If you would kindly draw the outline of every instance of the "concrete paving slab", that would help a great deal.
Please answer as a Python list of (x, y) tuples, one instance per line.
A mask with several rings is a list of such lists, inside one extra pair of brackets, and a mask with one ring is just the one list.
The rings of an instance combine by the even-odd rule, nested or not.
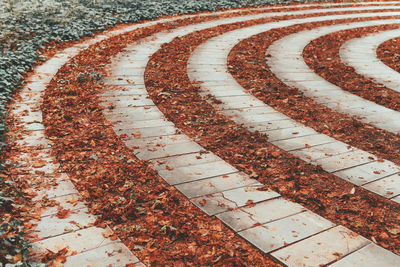
[(373, 243), (370, 243), (364, 247), (346, 256), (340, 260), (329, 266), (336, 267), (345, 267), (350, 266), (367, 267), (374, 266), (389, 267), (398, 266), (400, 262), (400, 256), (393, 253), (380, 247)]
[(39, 221), (35, 230), (39, 238), (46, 238), (64, 234), (70, 232), (85, 228), (92, 224), (96, 221), (96, 217), (92, 215), (87, 212), (87, 208), (71, 211), (70, 210), (66, 218), (59, 218), (56, 214), (48, 216), (42, 217), (40, 221)]
[(319, 159), (313, 161), (314, 164), (319, 165), (325, 170), (329, 172), (333, 172), (352, 167), (375, 161), (377, 158), (373, 155), (367, 152), (360, 150), (356, 149), (352, 151), (337, 155)]
[(265, 253), (268, 253), (275, 250), (297, 241), (311, 236), (317, 234), (322, 231), (330, 228), (336, 225), (311, 212), (307, 211), (259, 226), (257, 226), (238, 233), (240, 235), (260, 249)]
[(315, 146), (309, 148), (305, 148), (297, 150), (292, 151), (291, 153), (296, 156), (308, 162), (310, 162), (314, 161), (318, 159), (325, 158), (333, 156), (344, 153), (350, 152), (355, 150), (355, 148), (338, 141), (334, 142)]
[(400, 171), (398, 167), (393, 163), (386, 160), (382, 160), (380, 161), (376, 161), (337, 172), (333, 173), (336, 175), (353, 183), (357, 185), (362, 185), (366, 183), (371, 182), (384, 177), (397, 173)]
[(304, 148), (308, 146), (313, 146), (325, 144), (333, 142), (337, 141), (336, 140), (325, 135), (321, 134), (316, 134), (318, 135), (315, 135), (300, 137), (285, 140), (270, 142), (273, 144), (287, 151), (297, 150), (300, 149)]
[(363, 247), (371, 242), (355, 233), (341, 226), (338, 226), (289, 246), (283, 248), (271, 254), (271, 255), (289, 266), (316, 266), (328, 264)]
[[(238, 170), (229, 164), (224, 161), (216, 161), (212, 162), (203, 164), (189, 166), (174, 168), (171, 165), (172, 170), (161, 170), (158, 172), (160, 176), (170, 184), (174, 185), (202, 179), (217, 176), (221, 176), (230, 174), (238, 172)], [(232, 179), (244, 178), (243, 176), (237, 175)], [(180, 187), (177, 186), (177, 188), (182, 188), (182, 189), (187, 187), (187, 185), (183, 185)], [(229, 183), (230, 179), (228, 179), (224, 182)], [(223, 179), (222, 177), (219, 178)], [(216, 183), (216, 181), (213, 182)], [(192, 185), (195, 186), (195, 184)]]
[[(139, 259), (135, 256), (132, 253), (126, 246), (121, 243), (110, 243), (110, 244), (103, 246), (90, 250), (84, 252), (76, 255), (67, 257), (64, 265), (65, 267), (88, 266), (125, 266), (128, 264), (132, 264), (139, 263)], [(144, 265), (135, 265), (138, 266), (146, 266)]]
[(119, 135), (124, 134), (132, 138), (139, 139), (149, 137), (157, 137), (165, 135), (173, 135), (177, 134), (177, 129), (175, 126), (171, 125), (149, 127), (139, 128), (128, 128), (124, 127), (123, 129), (118, 128), (114, 124), (114, 128)]
[(176, 188), (186, 196), (189, 198), (193, 198), (215, 193), (231, 189), (240, 187), (247, 186), (254, 184), (259, 184), (259, 182), (253, 179), (251, 179), (246, 175), (242, 173), (231, 173), (210, 178), (199, 180), (177, 185)]
[(46, 252), (49, 250), (55, 253), (63, 249), (68, 246), (69, 247), (68, 251), (72, 253), (73, 252), (80, 253), (97, 248), (98, 247), (107, 245), (111, 243), (117, 243), (117, 240), (113, 241), (109, 238), (104, 237), (110, 230), (105, 229), (96, 227), (90, 227), (81, 230), (49, 238), (31, 244), (35, 247), (40, 251)]
[(208, 163), (214, 162), (223, 160), (221, 158), (212, 153), (193, 153), (191, 154), (187, 154), (168, 157), (169, 158), (151, 160), (152, 167), (157, 170), (164, 170), (169, 166), (174, 166), (174, 168), (184, 167), (187, 166), (191, 166)]
[(281, 195), (276, 192), (271, 190), (261, 190), (263, 191), (257, 190), (263, 185), (252, 184), (254, 185), (234, 189), (225, 191), (222, 192), (223, 197), (228, 200), (235, 203), (237, 207), (242, 207), (248, 205), (249, 201), (253, 203), (257, 203), (263, 201), (279, 197)]
[(79, 194), (69, 194), (71, 195), (66, 195), (58, 197), (52, 198), (52, 200), (56, 201), (58, 205), (51, 207), (47, 207), (41, 212), (41, 216), (43, 217), (56, 214), (58, 213), (59, 209), (71, 210), (73, 211), (83, 209), (85, 208), (85, 204), (82, 202), (81, 197)]
[(172, 156), (197, 152), (201, 151), (202, 149), (199, 145), (193, 142), (186, 142), (188, 143), (168, 144), (162, 147), (155, 147), (149, 148), (146, 150), (142, 148), (143, 149), (134, 149), (134, 153), (138, 158), (143, 160), (147, 160)]
[(362, 187), (368, 190), (388, 198), (391, 198), (396, 196), (400, 194), (400, 176), (399, 174), (395, 174), (389, 176), (364, 185)]

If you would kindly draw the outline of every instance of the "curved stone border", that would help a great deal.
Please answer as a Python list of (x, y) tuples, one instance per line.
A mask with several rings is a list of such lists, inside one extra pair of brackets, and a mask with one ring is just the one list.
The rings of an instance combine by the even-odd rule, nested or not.
[(376, 52), (379, 45), (389, 40), (400, 36), (400, 29), (392, 30), (369, 34), (363, 37), (352, 39), (341, 46), (339, 54), (344, 63), (354, 68), (356, 72), (381, 84), (395, 91), (400, 92), (400, 74), (385, 64), (377, 57)]
[[(341, 226), (336, 226), (301, 206), (280, 197), (278, 193), (271, 191), (258, 191), (257, 187), (262, 186), (257, 181), (242, 173), (212, 153), (208, 152), (177, 129), (172, 123), (168, 121), (148, 97), (144, 81), (144, 72), (149, 59), (164, 43), (184, 34), (219, 24), (228, 20), (221, 20), (183, 27), (167, 32), (157, 34), (141, 40), (140, 44), (136, 44), (128, 47), (114, 59), (109, 77), (104, 80), (111, 87), (101, 95), (103, 103), (110, 103), (113, 108), (105, 111), (106, 117), (113, 122), (116, 133), (126, 135), (125, 144), (132, 149), (138, 158), (151, 161), (153, 167), (165, 181), (174, 186), (208, 214), (217, 216), (235, 231), (263, 251), (278, 259), (285, 264), (326, 264), (338, 259), (337, 253), (345, 255), (352, 251), (357, 251), (352, 254), (361, 256), (359, 249), (368, 245), (376, 246), (356, 234)], [(381, 262), (398, 261), (398, 256), (383, 250)], [(248, 206), (249, 200), (256, 204)], [(119, 89), (115, 90), (111, 88), (116, 85)], [(290, 246), (286, 244), (298, 242)], [(318, 252), (313, 251), (318, 246)], [(366, 257), (376, 257), (371, 254)]]
[[(339, 87), (325, 80), (309, 68), (302, 57), (302, 53), (307, 44), (313, 40), (327, 34), (342, 30), (364, 27), (399, 23), (394, 20), (387, 21), (383, 20), (381, 21), (375, 21), (359, 22), (347, 24), (321, 27), (313, 30), (303, 31), (289, 35), (273, 43), (266, 52), (271, 56), (267, 58), (267, 63), (272, 71), (277, 77), (288, 85), (295, 87), (302, 91), (305, 95), (314, 99), (315, 101), (341, 113), (356, 116), (362, 121), (384, 130), (394, 133), (400, 132), (400, 113), (369, 101), (343, 90)], [(391, 117), (389, 121), (385, 118)]]
[[(260, 131), (268, 135), (270, 142), (307, 162), (319, 165), (325, 170), (368, 190), (400, 203), (399, 166), (389, 161), (379, 162), (375, 156), (362, 150), (351, 147), (326, 135), (322, 134), (293, 120), (250, 95), (238, 84), (230, 74), (226, 65), (228, 55), (232, 48), (242, 39), (276, 27), (276, 23), (271, 23), (235, 30), (213, 38), (200, 46), (193, 52), (188, 64), (188, 75), (192, 81), (199, 82), (204, 94), (212, 94), (223, 103), (217, 107), (226, 115), (230, 115), (235, 122), (246, 125), (250, 131)], [(302, 19), (302, 23), (316, 18)], [(289, 78), (293, 73), (289, 72), (284, 74)], [(328, 16), (328, 20), (335, 19), (335, 16)], [(391, 20), (384, 23), (396, 22)]]

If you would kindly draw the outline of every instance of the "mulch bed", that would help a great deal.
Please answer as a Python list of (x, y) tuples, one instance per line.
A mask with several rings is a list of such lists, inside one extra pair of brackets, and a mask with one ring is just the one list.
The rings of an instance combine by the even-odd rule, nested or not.
[(387, 65), (398, 72), (400, 72), (400, 38), (395, 38), (390, 40), (389, 40), (380, 45), (377, 49), (377, 54), (378, 58), (384, 62)]
[[(194, 49), (209, 38), (233, 29), (258, 23), (259, 21), (222, 26), (181, 37), (166, 45), (153, 56), (146, 71), (146, 85), (153, 100), (169, 120), (173, 121), (179, 129), (189, 136), (196, 139), (200, 145), (216, 154), (239, 169), (262, 182), (268, 188), (275, 190), (287, 198), (301, 204), (322, 216), (336, 223), (341, 224), (375, 241), (380, 245), (400, 254), (400, 244), (397, 232), (392, 229), (400, 229), (399, 205), (359, 187), (354, 195), (349, 193), (354, 185), (324, 171), (319, 167), (304, 162), (269, 143), (266, 136), (258, 133), (252, 133), (219, 113), (209, 102), (219, 102), (210, 96), (204, 97), (199, 96), (199, 87), (189, 81), (186, 71), (187, 60)], [(247, 89), (256, 88), (251, 90), (272, 98), (281, 100), (291, 98), (289, 102), (297, 108), (292, 99), (302, 102), (301, 95), (290, 96), (292, 89), (285, 93), (285, 88), (277, 85), (275, 79), (273, 88), (276, 92), (273, 96), (267, 88), (271, 85), (271, 76), (265, 72), (265, 44), (275, 36), (268, 33), (269, 39), (266, 34), (261, 38), (242, 43), (233, 51), (229, 62), (240, 82), (247, 85)], [(259, 62), (250, 68), (248, 62)]]
[(326, 80), (338, 86), (343, 89), (361, 97), (369, 100), (393, 110), (400, 111), (400, 96), (399, 92), (394, 91), (382, 85), (376, 83), (362, 75), (356, 73), (353, 67), (344, 64), (339, 55), (340, 47), (346, 42), (352, 39), (361, 37), (369, 33), (383, 31), (393, 29), (398, 29), (399, 25), (385, 25), (381, 26), (369, 27), (340, 31), (335, 33), (329, 34), (314, 40), (304, 49), (303, 56), (305, 61), (311, 69)]

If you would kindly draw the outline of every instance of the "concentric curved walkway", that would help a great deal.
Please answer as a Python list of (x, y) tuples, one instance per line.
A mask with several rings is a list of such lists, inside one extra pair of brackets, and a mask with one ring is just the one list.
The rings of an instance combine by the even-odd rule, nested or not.
[(379, 45), (391, 39), (398, 38), (400, 35), (400, 30), (391, 30), (378, 33), (373, 33), (361, 38), (352, 39), (344, 44), (340, 49), (340, 56), (344, 63), (354, 68), (356, 72), (377, 82), (382, 84), (395, 91), (400, 92), (400, 74), (392, 69), (377, 58), (376, 51)]
[[(340, 88), (334, 88), (309, 69), (302, 60), (301, 53), (304, 46), (319, 35), (346, 28), (398, 23), (392, 16), (399, 16), (397, 2), (383, 2), (388, 5), (347, 7), (341, 4), (315, 6), (316, 9), (282, 12), (272, 12), (267, 8), (265, 13), (218, 19), (182, 27), (166, 32), (162, 32), (128, 45), (124, 51), (116, 56), (110, 66), (111, 75), (103, 80), (111, 86), (99, 96), (104, 103), (113, 103), (113, 108), (105, 111), (107, 118), (113, 122), (115, 133), (127, 135), (126, 145), (133, 150), (137, 158), (151, 161), (151, 165), (166, 182), (174, 186), (207, 214), (219, 218), (235, 232), (265, 253), (279, 262), (289, 266), (316, 266), (328, 264), (336, 266), (396, 266), (400, 261), (400, 257), (351, 230), (327, 220), (298, 204), (287, 200), (272, 190), (258, 191), (262, 184), (202, 147), (186, 135), (165, 117), (149, 97), (146, 88), (144, 76), (149, 58), (160, 49), (162, 44), (191, 33), (227, 24), (280, 16), (307, 15), (311, 17), (285, 20), (235, 30), (209, 40), (193, 51), (188, 67), (188, 75), (195, 82), (200, 81), (205, 94), (212, 94), (223, 103), (217, 107), (236, 122), (267, 134), (271, 143), (308, 162), (320, 165), (327, 171), (366, 189), (400, 203), (399, 166), (389, 161), (378, 160), (376, 156), (314, 131), (278, 112), (244, 91), (228, 72), (226, 63), (229, 52), (240, 40), (271, 29), (302, 23), (357, 18), (389, 17), (385, 20), (332, 26), (326, 31), (320, 29), (282, 38), (272, 46), (269, 52), (272, 56), (268, 61), (276, 75), (291, 85), (303, 89), (307, 86), (308, 92), (318, 92), (302, 82), (312, 80), (311, 84), (324, 88), (324, 92), (335, 97)], [(42, 251), (57, 251), (68, 246), (71, 251), (65, 264), (69, 266), (142, 264), (118, 239), (109, 239), (111, 229), (94, 227), (95, 216), (88, 213), (85, 204), (66, 173), (59, 172), (58, 165), (50, 155), (52, 141), (46, 140), (40, 107), (42, 93), (58, 70), (81, 51), (98, 42), (114, 36), (159, 23), (193, 16), (181, 16), (127, 27), (100, 35), (95, 38), (62, 51), (37, 69), (21, 93), (21, 99), (13, 105), (13, 113), (21, 122), (21, 137), (14, 148), (21, 156), (21, 161), (16, 163), (20, 179), (28, 179), (38, 194), (37, 199), (55, 199), (60, 207), (45, 209), (37, 223), (36, 231), (40, 240), (33, 244)], [(400, 120), (397, 113), (346, 93), (346, 101), (340, 104), (358, 102), (364, 109), (356, 115), (364, 115), (371, 124), (397, 133)], [(392, 116), (393, 123), (375, 123), (370, 117), (369, 110), (381, 111)], [(55, 215), (61, 210), (74, 210), (70, 217), (63, 219)], [(329, 12), (364, 12), (368, 13), (341, 14), (325, 16)], [(334, 110), (338, 105), (330, 106), (330, 100), (323, 102)], [(346, 112), (354, 110), (354, 106), (346, 106)]]

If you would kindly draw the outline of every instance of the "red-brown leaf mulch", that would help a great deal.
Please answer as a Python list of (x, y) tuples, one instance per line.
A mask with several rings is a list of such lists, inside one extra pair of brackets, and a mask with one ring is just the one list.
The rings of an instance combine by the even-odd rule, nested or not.
[[(322, 170), (318, 167), (304, 162), (269, 143), (266, 136), (258, 133), (252, 133), (221, 114), (209, 102), (217, 101), (210, 96), (204, 97), (199, 96), (199, 87), (194, 84), (190, 84), (186, 71), (187, 61), (192, 51), (207, 39), (237, 28), (261, 22), (255, 21), (221, 26), (191, 34), (176, 39), (172, 42), (163, 46), (151, 59), (146, 70), (146, 85), (152, 99), (169, 120), (173, 121), (177, 127), (189, 136), (196, 139), (200, 145), (216, 154), (239, 169), (262, 182), (269, 188), (277, 191), (287, 198), (301, 204), (322, 216), (336, 223), (341, 224), (369, 238), (377, 240), (378, 244), (396, 253), (400, 253), (400, 241), (397, 234), (389, 229), (400, 228), (399, 205), (361, 188), (357, 188), (355, 195), (349, 193), (354, 185)], [(252, 84), (246, 88), (255, 88), (269, 97), (270, 92), (265, 88), (272, 83), (269, 79), (271, 75), (266, 74), (264, 65), (265, 59), (263, 43), (269, 43), (269, 39), (278, 36), (274, 35), (268, 38), (264, 36), (251, 42), (244, 42), (231, 53), (230, 64), (241, 78), (240, 82), (244, 84)], [(277, 91), (286, 88), (275, 85), (271, 88)], [(255, 62), (259, 63), (251, 68), (248, 62)], [(273, 101), (279, 99), (277, 92)], [(239, 61), (238, 57), (248, 57)], [(161, 70), (168, 75), (160, 75)], [(302, 98), (296, 95), (294, 99)]]
[(398, 72), (400, 72), (400, 38), (396, 38), (389, 40), (380, 45), (377, 49), (377, 55), (380, 60), (387, 65)]

